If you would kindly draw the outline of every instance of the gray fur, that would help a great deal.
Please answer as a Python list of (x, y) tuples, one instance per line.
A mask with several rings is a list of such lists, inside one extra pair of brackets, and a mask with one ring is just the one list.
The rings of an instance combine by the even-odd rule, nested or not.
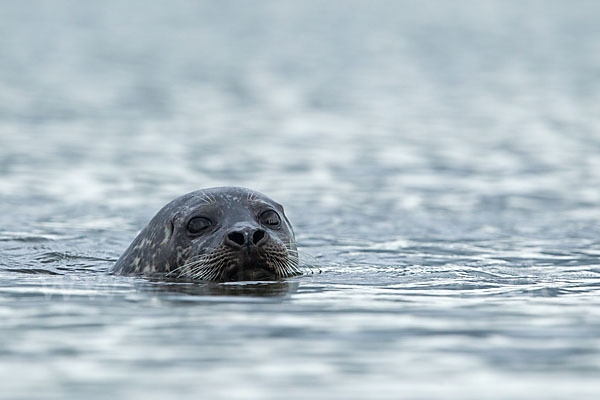
[[(235, 187), (216, 187), (197, 191), (186, 194), (170, 202), (161, 209), (138, 235), (114, 265), (111, 271), (118, 274), (161, 275), (181, 278), (214, 280), (216, 281), (245, 279), (256, 275), (248, 274), (231, 274), (233, 270), (254, 268), (245, 261), (241, 262), (241, 250), (234, 250), (226, 245), (225, 236), (233, 229), (260, 229), (266, 232), (265, 245), (253, 253), (252, 260), (272, 272), (274, 278), (281, 278), (298, 274), (297, 263), (297, 252), (293, 230), (285, 214), (282, 206), (260, 193), (245, 188)], [(200, 236), (195, 237), (188, 232), (187, 225), (189, 219), (196, 216), (208, 216), (213, 222), (213, 226)], [(279, 228), (273, 229), (260, 223), (259, 215), (266, 210), (273, 210), (280, 216), (281, 224)]]

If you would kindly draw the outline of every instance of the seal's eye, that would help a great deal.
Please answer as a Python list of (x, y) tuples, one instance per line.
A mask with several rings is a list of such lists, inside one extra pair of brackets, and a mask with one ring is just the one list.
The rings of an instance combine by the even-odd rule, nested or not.
[(210, 219), (203, 217), (196, 217), (191, 219), (188, 223), (187, 228), (188, 232), (194, 235), (197, 235), (201, 233), (206, 229), (212, 225), (212, 221)]
[(260, 221), (262, 224), (272, 228), (277, 228), (281, 225), (281, 220), (278, 214), (273, 210), (267, 210), (260, 215)]

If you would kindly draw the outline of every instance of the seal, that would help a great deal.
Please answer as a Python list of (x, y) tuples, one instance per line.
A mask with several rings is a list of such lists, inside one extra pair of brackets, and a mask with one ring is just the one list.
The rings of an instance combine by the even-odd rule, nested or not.
[(183, 279), (212, 281), (275, 280), (301, 274), (298, 265), (298, 254), (293, 230), (282, 206), (261, 193), (241, 187), (217, 187), (195, 191), (177, 198), (166, 205), (151, 219), (113, 266), (111, 272), (116, 274), (131, 275), (163, 276)]

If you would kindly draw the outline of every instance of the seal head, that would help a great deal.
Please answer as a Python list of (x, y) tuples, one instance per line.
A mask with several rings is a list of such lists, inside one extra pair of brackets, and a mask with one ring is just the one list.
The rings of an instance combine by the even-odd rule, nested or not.
[(245, 188), (235, 187), (217, 187), (191, 192), (176, 199), (164, 206), (138, 235), (112, 268), (112, 273), (125, 274), (160, 275), (176, 278), (216, 281), (270, 280), (299, 275), (297, 250), (293, 230), (281, 205), (262, 194)]

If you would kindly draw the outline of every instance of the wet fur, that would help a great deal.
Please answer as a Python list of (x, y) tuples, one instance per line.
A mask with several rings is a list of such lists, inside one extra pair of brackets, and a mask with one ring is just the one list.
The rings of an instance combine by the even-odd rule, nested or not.
[[(112, 272), (120, 274), (158, 275), (162, 274), (168, 277), (191, 280), (227, 281), (238, 280), (248, 280), (254, 276), (249, 272), (245, 272), (245, 268), (261, 270), (255, 274), (261, 280), (283, 278), (301, 274), (298, 265), (298, 254), (291, 225), (287, 219), (281, 206), (260, 193), (242, 188), (213, 188), (189, 193), (174, 200), (161, 209), (138, 235), (112, 268)], [(186, 218), (203, 207), (213, 207), (224, 214), (225, 220), (237, 212), (241, 214), (232, 222), (246, 222), (253, 223), (251, 210), (267, 207), (278, 211), (282, 220), (282, 230), (276, 231), (267, 229), (268, 241), (257, 250), (257, 254), (251, 265), (240, 261), (240, 254), (224, 244), (221, 231), (217, 231), (197, 240), (183, 234)]]

